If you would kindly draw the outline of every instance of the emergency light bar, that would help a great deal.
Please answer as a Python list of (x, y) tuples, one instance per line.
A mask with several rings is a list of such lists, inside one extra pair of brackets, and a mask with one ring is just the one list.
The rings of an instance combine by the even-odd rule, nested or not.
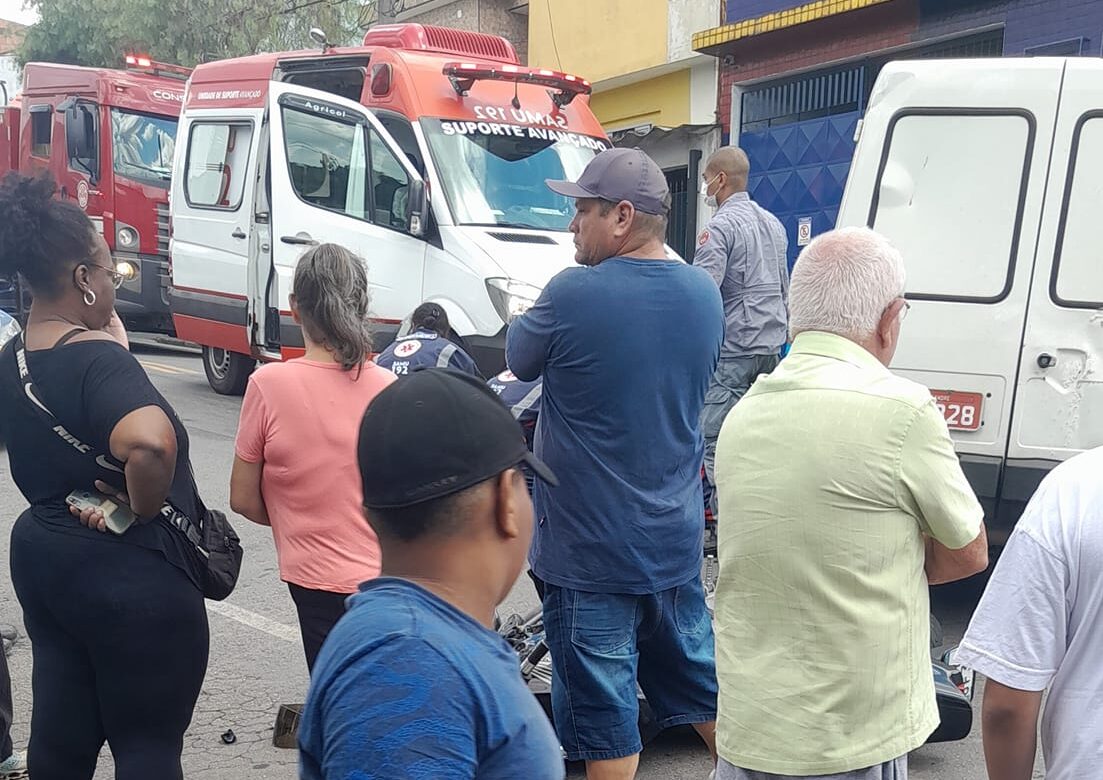
[(124, 60), (127, 70), (135, 70), (155, 75), (181, 79), (186, 80), (191, 74), (192, 70), (182, 66), (158, 62), (144, 55), (126, 54)]
[(591, 95), (592, 89), (590, 82), (573, 75), (545, 69), (532, 69), (509, 64), (497, 65), (453, 62), (445, 65), (441, 73), (446, 76), (459, 96), (466, 96), (476, 80), (491, 80), (540, 85), (559, 90), (551, 96), (556, 106), (561, 108), (567, 105), (579, 94)]

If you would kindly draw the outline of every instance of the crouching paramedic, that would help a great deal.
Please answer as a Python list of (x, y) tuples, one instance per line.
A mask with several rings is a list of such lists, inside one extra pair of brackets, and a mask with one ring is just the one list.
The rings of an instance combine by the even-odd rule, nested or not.
[(376, 364), (391, 371), (400, 377), (427, 368), (450, 368), (476, 376), (481, 376), (473, 359), (457, 344), (448, 339), (451, 328), (447, 314), (441, 306), (435, 303), (427, 302), (417, 307), (411, 316), (411, 333), (397, 339), (376, 357)]
[(516, 420), (521, 424), (529, 449), (533, 450), (536, 424), (539, 414), (543, 385), (542, 380), (526, 381), (520, 379), (508, 369), (489, 379), (488, 385), (510, 410)]

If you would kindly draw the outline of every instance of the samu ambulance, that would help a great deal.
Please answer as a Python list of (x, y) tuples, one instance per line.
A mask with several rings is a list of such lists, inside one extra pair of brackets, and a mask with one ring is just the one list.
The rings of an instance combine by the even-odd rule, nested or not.
[(374, 27), (359, 47), (260, 55), (199, 65), (190, 79), (184, 101), (172, 189), (173, 314), (178, 337), (201, 344), (208, 381), (218, 393), (241, 393), (257, 360), (280, 360), (302, 354), (303, 340), (290, 315), (288, 297), (296, 261), (306, 249), (320, 242), (340, 243), (359, 253), (367, 262), (378, 350), (390, 343), (404, 318), (420, 303), (433, 300), (445, 308), (455, 334), (489, 376), (501, 369), (506, 324), (533, 302), (550, 277), (573, 262), (572, 202), (547, 190), (545, 179), (575, 179), (593, 156), (610, 145), (588, 105), (589, 83), (572, 75), (521, 66), (511, 45), (500, 37), (408, 23)]
[(1005, 58), (992, 60), (895, 62), (884, 67), (874, 87), (840, 210), (838, 225), (867, 225), (889, 237), (903, 253), (907, 271), (907, 296), (912, 303), (892, 369), (931, 388), (948, 424), (965, 471), (986, 510), (992, 544), (1001, 546), (1039, 482), (1052, 467), (1081, 451), (1103, 445), (1103, 253), (1099, 230), (1103, 208), (1103, 101), (1099, 90), (1103, 64), (1098, 58)]

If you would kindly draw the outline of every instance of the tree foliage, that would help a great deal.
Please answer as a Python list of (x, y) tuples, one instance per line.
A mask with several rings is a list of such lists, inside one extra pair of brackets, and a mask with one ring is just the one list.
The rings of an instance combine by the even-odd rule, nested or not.
[(333, 44), (356, 43), (375, 18), (374, 0), (177, 0), (167, 3), (162, 0), (29, 0), (41, 18), (28, 31), (19, 55), (22, 62), (43, 61), (102, 67), (120, 67), (125, 52), (144, 53), (159, 61), (191, 66), (202, 62), (269, 51), (278, 51), (314, 47), (308, 34), (311, 27), (323, 29)]

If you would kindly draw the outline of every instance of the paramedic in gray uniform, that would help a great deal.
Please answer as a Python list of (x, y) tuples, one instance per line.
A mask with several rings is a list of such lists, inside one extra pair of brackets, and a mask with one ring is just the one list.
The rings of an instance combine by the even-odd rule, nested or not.
[(737, 147), (722, 147), (709, 158), (702, 175), (701, 192), (717, 210), (700, 235), (693, 263), (707, 271), (720, 288), (725, 314), (725, 336), (716, 373), (707, 393), (700, 423), (705, 441), (705, 470), (714, 514), (718, 517), (715, 499), (715, 452), (717, 438), (726, 415), (760, 375), (770, 373), (778, 363), (780, 352), (787, 340), (789, 275), (787, 260), (788, 241), (784, 227), (776, 217), (752, 201), (747, 191), (749, 164), (746, 154)]

